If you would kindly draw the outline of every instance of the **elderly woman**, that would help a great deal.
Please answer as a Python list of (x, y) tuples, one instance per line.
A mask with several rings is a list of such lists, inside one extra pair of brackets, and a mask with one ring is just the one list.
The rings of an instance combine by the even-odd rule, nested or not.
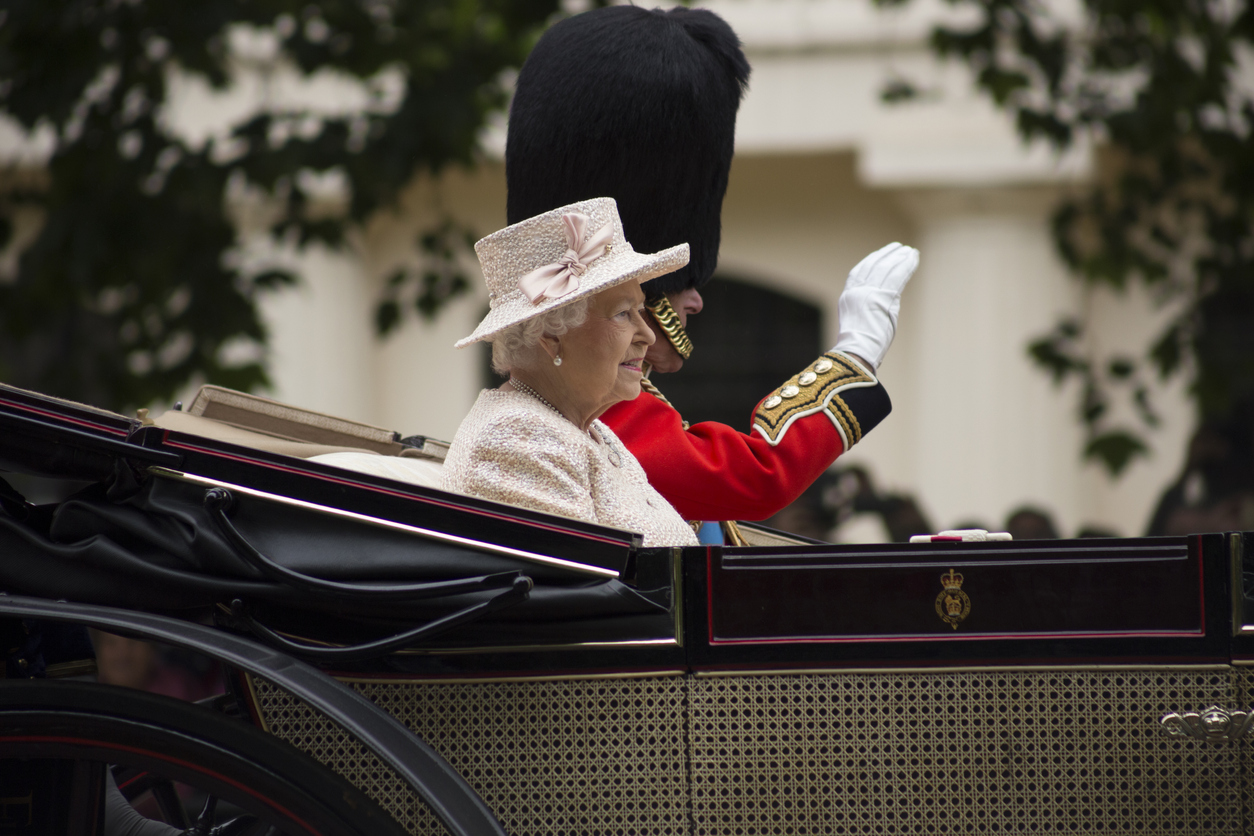
[(654, 254), (638, 254), (626, 243), (614, 200), (603, 198), (573, 204), (515, 224), (475, 244), (489, 292), (490, 312), (471, 335), (457, 343), (458, 349), (485, 339), (492, 344), (493, 368), (510, 378), (497, 389), (484, 390), (458, 429), (444, 465), (443, 485), (447, 490), (640, 532), (646, 546), (697, 544), (693, 530), (650, 485), (638, 461), (598, 417), (613, 404), (639, 396), (644, 354), (656, 337), (644, 318), (643, 282), (682, 267), (689, 258), (686, 244)]

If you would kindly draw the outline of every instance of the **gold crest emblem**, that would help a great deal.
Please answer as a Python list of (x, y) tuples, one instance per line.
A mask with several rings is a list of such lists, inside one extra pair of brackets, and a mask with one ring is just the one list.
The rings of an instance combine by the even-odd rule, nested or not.
[(961, 590), (964, 579), (962, 575), (957, 573), (951, 568), (947, 574), (941, 576), (942, 590), (935, 599), (935, 609), (938, 616), (955, 630), (962, 621), (969, 615), (971, 608), (971, 602), (967, 594)]

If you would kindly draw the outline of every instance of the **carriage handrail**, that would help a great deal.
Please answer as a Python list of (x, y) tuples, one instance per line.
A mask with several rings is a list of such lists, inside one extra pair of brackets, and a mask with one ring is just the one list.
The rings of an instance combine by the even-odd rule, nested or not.
[(253, 618), (246, 610), (243, 601), (236, 599), (231, 602), (231, 616), (240, 620), (247, 629), (270, 645), (304, 659), (327, 662), (347, 662), (377, 659), (397, 650), (412, 646), (419, 641), (433, 636), (524, 600), (534, 584), (529, 577), (515, 574), (510, 588), (488, 600), (467, 606), (450, 614), (417, 627), (373, 641), (341, 646), (303, 643), (289, 639)]
[[(228, 512), (233, 502), (232, 494), (226, 488), (213, 487), (205, 492), (203, 503), (212, 523), (234, 548), (237, 554), (271, 581), (316, 594), (329, 594), (341, 597), (380, 601), (385, 600), (411, 601), (488, 590), (514, 588), (519, 578), (525, 578), (520, 571), (510, 571), (459, 579), (402, 584), (392, 583), (356, 583), (336, 581), (304, 574), (283, 566), (269, 558), (250, 543), (246, 537), (232, 524)], [(533, 588), (530, 579), (526, 579), (524, 593)]]

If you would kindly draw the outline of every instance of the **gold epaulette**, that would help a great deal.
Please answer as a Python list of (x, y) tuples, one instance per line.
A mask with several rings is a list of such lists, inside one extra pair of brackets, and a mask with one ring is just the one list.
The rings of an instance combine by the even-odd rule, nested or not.
[[(821, 411), (826, 412), (840, 434), (846, 450), (862, 439), (862, 435), (886, 415), (891, 406), (876, 377), (851, 357), (835, 351), (829, 351), (768, 396), (759, 406), (753, 418), (754, 427), (772, 446), (780, 442), (794, 421)], [(864, 402), (853, 406), (848, 402), (851, 395), (863, 389), (879, 388), (879, 397), (861, 398)]]

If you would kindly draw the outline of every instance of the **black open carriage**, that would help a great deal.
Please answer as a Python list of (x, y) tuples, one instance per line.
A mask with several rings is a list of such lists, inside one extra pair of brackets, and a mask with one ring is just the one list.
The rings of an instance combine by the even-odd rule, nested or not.
[[(77, 480), (83, 488), (56, 504), (38, 505), (0, 484), (0, 617), (7, 629), (8, 678), (0, 681), (0, 764), (30, 779), (0, 791), (0, 833), (31, 833), (38, 814), (71, 833), (97, 833), (107, 767), (127, 792), (160, 785), (154, 775), (197, 784), (212, 797), (261, 818), (244, 832), (576, 834), (1254, 833), (1253, 653), (1243, 578), (1244, 533), (1149, 539), (856, 546), (815, 545), (752, 531), (755, 547), (643, 549), (635, 535), (346, 470), (300, 457), (237, 428), (212, 431), (209, 411), (172, 421), (135, 420), (0, 387), (0, 470)], [(37, 674), (58, 673), (55, 623), (91, 626), (197, 650), (226, 664), (230, 696), (204, 707)], [(384, 436), (351, 445), (435, 461), (433, 444)], [(343, 428), (318, 419), (303, 441), (344, 446)]]

